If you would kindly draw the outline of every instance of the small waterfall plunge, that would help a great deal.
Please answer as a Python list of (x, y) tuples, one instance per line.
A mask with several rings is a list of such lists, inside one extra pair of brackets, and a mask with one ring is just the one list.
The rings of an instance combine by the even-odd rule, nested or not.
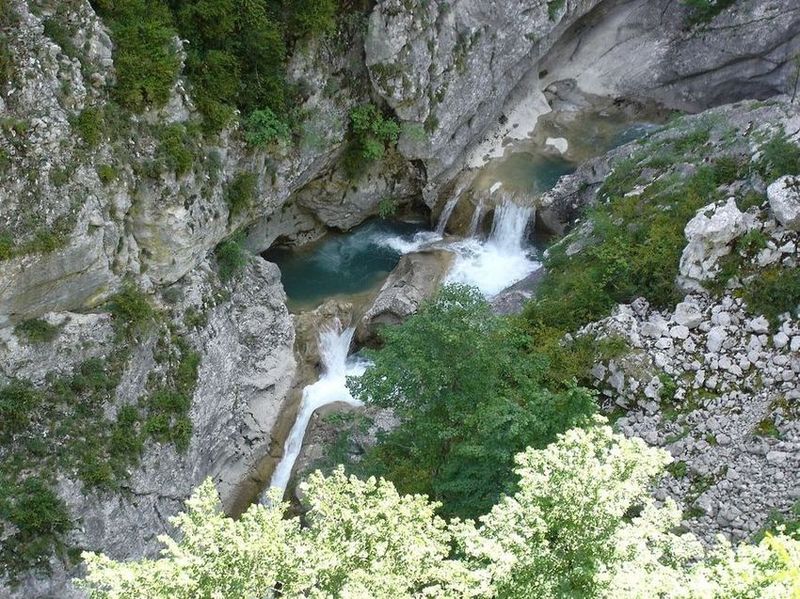
[(483, 242), (474, 238), (458, 242), (453, 246), (457, 254), (456, 260), (447, 278), (448, 282), (467, 284), (477, 287), (486, 297), (491, 297), (528, 276), (541, 266), (532, 256), (532, 249), (525, 244), (525, 233), (534, 213), (533, 208), (520, 205), (506, 198), (495, 210), (491, 234), (487, 240)]
[(436, 232), (440, 237), (444, 235), (447, 224), (459, 200), (460, 194), (456, 194), (448, 200), (444, 207), (437, 223)]
[(513, 254), (521, 252), (523, 247), (523, 241), (527, 227), (534, 213), (533, 208), (522, 206), (506, 199), (495, 211), (489, 242), (504, 254)]
[(337, 320), (333, 325), (323, 328), (319, 334), (318, 345), (323, 368), (323, 373), (317, 382), (304, 388), (300, 407), (294, 424), (285, 442), (283, 455), (274, 472), (270, 482), (270, 487), (285, 491), (292, 473), (295, 463), (302, 447), (302, 443), (311, 417), (316, 410), (326, 405), (339, 402), (357, 406), (362, 404), (352, 397), (346, 385), (347, 376), (361, 376), (369, 365), (365, 360), (355, 357), (348, 359), (348, 354), (354, 331), (352, 327), (343, 329)]
[(485, 199), (481, 198), (473, 213), (470, 224), (468, 232), (468, 237), (475, 237), (477, 234), (484, 208), (484, 200)]

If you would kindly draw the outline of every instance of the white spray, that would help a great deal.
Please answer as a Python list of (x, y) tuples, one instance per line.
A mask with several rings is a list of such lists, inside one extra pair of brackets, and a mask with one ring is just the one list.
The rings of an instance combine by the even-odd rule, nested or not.
[(269, 488), (276, 488), (284, 492), (288, 484), (295, 463), (302, 447), (302, 443), (311, 417), (316, 410), (326, 405), (339, 402), (357, 406), (362, 404), (353, 398), (346, 385), (347, 376), (360, 376), (366, 370), (367, 364), (364, 360), (356, 358), (348, 360), (348, 353), (354, 332), (352, 327), (342, 330), (339, 322), (335, 321), (334, 325), (326, 327), (320, 331), (318, 343), (323, 369), (322, 375), (318, 381), (304, 388), (301, 404), (296, 420), (284, 445), (284, 453), (273, 474)]
[(491, 233), (488, 240), (482, 242), (474, 238), (459, 242), (453, 246), (457, 254), (456, 260), (447, 278), (448, 282), (467, 284), (477, 287), (486, 297), (492, 297), (537, 270), (541, 265), (531, 257), (531, 249), (525, 246), (525, 236), (527, 227), (533, 215), (533, 208), (519, 205), (507, 199), (496, 208)]

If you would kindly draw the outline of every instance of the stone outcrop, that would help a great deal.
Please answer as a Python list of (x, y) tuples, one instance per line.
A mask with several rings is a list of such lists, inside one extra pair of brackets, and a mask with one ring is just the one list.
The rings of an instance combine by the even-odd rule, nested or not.
[[(239, 487), (272, 444), (271, 435), (276, 422), (284, 408), (295, 374), (293, 322), (286, 308), (277, 266), (254, 257), (230, 292), (230, 299), (214, 304), (215, 277), (204, 263), (175, 286), (182, 298), (174, 309), (184, 312), (190, 308), (205, 315), (203, 325), (186, 333), (200, 354), (200, 368), (189, 414), (194, 432), (186, 453), (178, 453), (172, 444), (148, 443), (139, 466), (126, 481), (120, 494), (100, 494), (86, 490), (79, 482), (61, 475), (57, 489), (77, 525), (65, 539), (69, 545), (100, 551), (119, 559), (152, 554), (158, 548), (157, 535), (171, 531), (167, 518), (177, 513), (192, 490), (206, 477), (213, 477), (225, 506), (229, 508)], [(50, 314), (47, 319), (61, 326), (56, 340), (50, 343), (29, 343), (5, 330), (0, 343), (0, 360), (3, 376), (25, 377), (37, 383), (47, 373), (67, 373), (78, 363), (90, 357), (103, 357), (114, 350), (114, 332), (107, 314), (64, 314)], [(136, 401), (146, 390), (148, 375), (155, 367), (153, 337), (134, 350), (117, 390), (117, 400), (111, 410)], [(16, 593), (21, 597), (55, 596), (66, 597), (79, 596), (68, 581), (80, 572), (66, 569), (59, 560), (52, 558), (50, 576), (25, 578)]]
[(399, 324), (416, 312), (422, 302), (430, 297), (437, 289), (451, 266), (454, 256), (451, 252), (444, 250), (427, 250), (404, 255), (397, 266), (388, 277), (372, 304), (366, 311), (359, 324), (357, 335), (361, 343), (366, 343), (374, 340), (378, 330), (382, 326)]
[(688, 289), (702, 289), (702, 283), (713, 278), (719, 271), (719, 259), (731, 252), (730, 243), (748, 230), (748, 218), (738, 209), (734, 198), (729, 198), (723, 205), (710, 205), (700, 209), (695, 217), (687, 223), (684, 233), (689, 242), (683, 251), (680, 262), (681, 284)]
[(775, 181), (769, 186), (767, 191), (770, 208), (777, 221), (787, 228), (796, 231), (800, 231), (800, 178), (792, 176), (784, 176)]

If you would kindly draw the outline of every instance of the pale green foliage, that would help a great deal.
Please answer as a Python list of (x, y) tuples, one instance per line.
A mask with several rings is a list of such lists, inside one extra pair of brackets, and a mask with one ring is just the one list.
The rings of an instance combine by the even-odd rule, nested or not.
[(306, 527), (301, 529), (299, 519), (282, 519), (287, 506), (274, 502), (272, 506), (254, 505), (237, 522), (223, 516), (213, 483), (208, 479), (187, 503), (187, 511), (171, 520), (180, 532), (180, 541), (160, 537), (165, 546), (160, 560), (120, 563), (93, 553), (83, 554), (90, 572), (81, 584), (91, 591), (91, 596), (113, 599), (187, 599), (197, 597), (262, 598), (280, 589), (282, 597), (319, 597), (380, 598), (411, 597), (420, 589), (419, 597), (462, 597), (461, 589), (469, 588), (470, 575), (462, 564), (447, 559), (450, 537), (444, 521), (434, 515), (435, 506), (422, 496), (400, 496), (389, 482), (372, 479), (361, 481), (337, 469), (329, 478), (314, 473), (302, 487), (307, 499)]
[(120, 563), (92, 553), (85, 553), (89, 574), (80, 584), (95, 598), (118, 599), (311, 597), (381, 599), (413, 597), (466, 597), (553, 598), (560, 597), (712, 599), (797, 597), (800, 590), (800, 541), (784, 535), (768, 536), (759, 544), (734, 548), (724, 542), (709, 552), (691, 535), (673, 533), (681, 517), (673, 502), (657, 508), (647, 490), (671, 458), (665, 452), (616, 434), (600, 418), (591, 428), (570, 430), (544, 450), (528, 450), (517, 456), (519, 492), (503, 499), (478, 522), (453, 520), (449, 525), (435, 515), (436, 506), (422, 496), (400, 496), (389, 482), (373, 479), (361, 481), (337, 469), (329, 478), (315, 472), (302, 487), (307, 509), (304, 520), (283, 518), (286, 505), (252, 506), (238, 522), (222, 516), (212, 482), (207, 481), (187, 503), (187, 512), (172, 520), (180, 532), (179, 541), (163, 538), (166, 547), (160, 559)]
[[(639, 439), (627, 439), (613, 433), (609, 426), (599, 426), (568, 431), (555, 443), (540, 451), (528, 450), (516, 457), (520, 491), (503, 499), (481, 520), (482, 528), (472, 531), (469, 524), (462, 525), (458, 536), (465, 540), (464, 549), (474, 567), (490, 569), (498, 595), (502, 597), (572, 597), (595, 596), (616, 579), (618, 568), (629, 568), (631, 563), (660, 554), (664, 540), (655, 533), (665, 529), (652, 526), (655, 522), (671, 524), (671, 520), (654, 509), (648, 491), (651, 484), (671, 459), (665, 452), (651, 448)], [(639, 506), (647, 507), (641, 517), (627, 525), (625, 515)]]

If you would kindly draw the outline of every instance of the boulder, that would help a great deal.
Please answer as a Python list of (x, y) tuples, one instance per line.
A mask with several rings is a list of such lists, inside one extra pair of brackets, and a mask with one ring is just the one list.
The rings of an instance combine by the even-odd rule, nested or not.
[(770, 208), (776, 220), (788, 229), (796, 231), (800, 231), (800, 177), (792, 176), (785, 176), (778, 179), (769, 186), (767, 192)]
[(701, 311), (697, 304), (687, 298), (686, 300), (676, 305), (675, 311), (673, 319), (679, 325), (685, 326), (689, 329), (693, 329), (700, 325), (703, 320), (703, 316)]
[(417, 310), (421, 302), (430, 297), (435, 291), (451, 266), (454, 256), (451, 252), (444, 250), (429, 250), (404, 255), (383, 286), (372, 304), (366, 311), (357, 330), (360, 343), (367, 343), (374, 340), (379, 327), (385, 325), (395, 325), (402, 322)]
[(699, 210), (694, 218), (687, 223), (684, 232), (689, 243), (684, 249), (680, 262), (680, 283), (687, 290), (702, 290), (702, 283), (713, 278), (718, 270), (718, 260), (731, 251), (729, 244), (748, 229), (746, 215), (739, 211), (733, 198), (729, 198), (724, 205), (711, 204)]

